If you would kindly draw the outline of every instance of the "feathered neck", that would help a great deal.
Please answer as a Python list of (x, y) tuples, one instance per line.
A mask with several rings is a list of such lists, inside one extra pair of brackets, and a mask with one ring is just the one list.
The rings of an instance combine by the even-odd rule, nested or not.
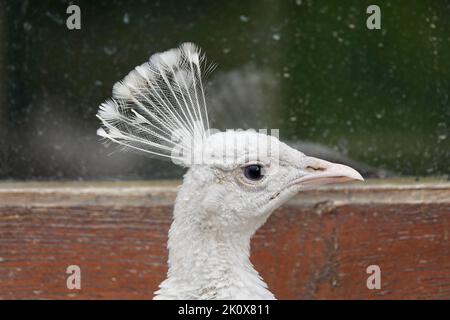
[(167, 279), (161, 283), (160, 288), (156, 293), (155, 299), (274, 299), (273, 294), (267, 290), (267, 286), (249, 260), (251, 237), (262, 222), (255, 222), (253, 226), (244, 226), (238, 230), (226, 231), (221, 229), (217, 221), (205, 219), (205, 216), (212, 214), (203, 211), (215, 206), (201, 206), (194, 190), (184, 183), (178, 194), (174, 210), (174, 219), (169, 232), (168, 248), (169, 254)]

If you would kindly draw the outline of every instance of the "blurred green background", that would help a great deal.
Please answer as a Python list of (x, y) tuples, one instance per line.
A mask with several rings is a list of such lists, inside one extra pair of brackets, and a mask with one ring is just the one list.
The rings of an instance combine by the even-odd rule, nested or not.
[[(186, 41), (196, 42), (219, 67), (209, 78), (208, 92), (212, 123), (219, 128), (279, 128), (281, 139), (293, 143), (306, 143), (396, 176), (436, 176), (447, 179), (450, 171), (450, 138), (448, 134), (450, 123), (450, 0), (341, 1), (274, 0), (258, 1), (28, 1), (0, 0), (0, 179), (28, 180), (75, 179), (138, 179), (179, 177), (183, 170), (170, 163), (134, 154), (114, 153), (115, 147), (101, 144), (95, 132), (99, 124), (95, 116), (98, 105), (110, 96), (113, 84), (155, 52), (172, 48)], [(382, 30), (366, 29), (366, 7), (371, 4), (380, 5), (382, 15)], [(81, 30), (68, 30), (66, 8), (73, 3), (81, 7)]]

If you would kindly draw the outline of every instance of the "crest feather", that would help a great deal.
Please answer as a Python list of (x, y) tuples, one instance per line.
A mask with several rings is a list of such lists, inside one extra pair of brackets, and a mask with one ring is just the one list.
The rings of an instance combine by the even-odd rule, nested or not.
[[(207, 136), (209, 128), (209, 122), (202, 80), (203, 63), (205, 59), (199, 48), (194, 43), (184, 43), (180, 47), (152, 55), (147, 62), (138, 66), (120, 81), (113, 86), (112, 99), (108, 100), (100, 105), (97, 116), (102, 121), (102, 127), (96, 132), (100, 136), (115, 142), (124, 147), (144, 152), (153, 155), (172, 159), (177, 163), (187, 165), (195, 146), (199, 146)], [(207, 71), (212, 68), (206, 67)]]

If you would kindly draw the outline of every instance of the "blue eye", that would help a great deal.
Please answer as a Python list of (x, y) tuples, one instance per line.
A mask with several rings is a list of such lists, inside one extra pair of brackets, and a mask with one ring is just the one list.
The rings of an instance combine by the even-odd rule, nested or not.
[(244, 170), (244, 176), (248, 179), (253, 181), (257, 181), (262, 179), (263, 177), (262, 171), (262, 167), (261, 165), (253, 164), (254, 165), (249, 165), (245, 167), (244, 166), (243, 172)]

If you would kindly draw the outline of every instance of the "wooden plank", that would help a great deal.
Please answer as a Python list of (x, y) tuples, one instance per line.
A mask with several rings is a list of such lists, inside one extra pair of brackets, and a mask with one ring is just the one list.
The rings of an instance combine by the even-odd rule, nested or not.
[[(366, 187), (331, 187), (307, 191), (276, 211), (252, 240), (252, 260), (277, 297), (284, 299), (432, 299), (450, 299), (450, 186), (444, 183), (423, 185), (419, 188), (415, 185), (370, 185)], [(48, 298), (59, 299), (73, 298), (94, 299), (150, 299), (166, 272), (166, 241), (176, 189), (173, 185), (135, 185), (131, 184), (112, 185), (47, 185), (0, 185), (0, 299)], [(82, 268), (82, 289), (78, 291), (66, 289), (66, 267), (74, 263)], [(379, 265), (382, 273), (382, 289), (369, 291), (366, 286), (366, 267), (373, 264)]]

